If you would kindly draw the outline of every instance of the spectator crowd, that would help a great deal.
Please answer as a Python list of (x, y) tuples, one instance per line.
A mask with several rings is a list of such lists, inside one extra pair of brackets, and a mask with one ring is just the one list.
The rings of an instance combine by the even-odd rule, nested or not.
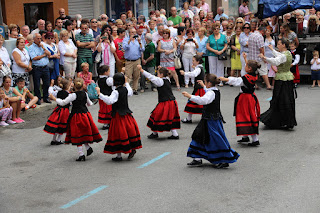
[[(273, 57), (269, 46), (275, 47), (279, 39), (286, 38), (290, 43), (290, 51), (293, 56), (292, 71), (295, 76), (296, 87), (300, 81), (298, 64), (313, 64), (312, 80), (317, 81), (319, 77), (317, 46), (311, 50), (304, 45), (299, 43), (298, 37), (307, 34), (315, 34), (320, 33), (319, 23), (320, 12), (313, 9), (307, 11), (297, 10), (279, 17), (274, 16), (266, 19), (257, 19), (248, 7), (249, 1), (244, 0), (239, 9), (239, 17), (233, 17), (225, 14), (224, 8), (219, 7), (216, 12), (212, 11), (205, 0), (189, 0), (184, 2), (182, 8), (171, 7), (168, 15), (165, 9), (151, 11), (148, 18), (140, 14), (137, 18), (130, 10), (120, 14), (119, 19), (113, 19), (104, 14), (92, 19), (82, 19), (80, 13), (74, 17), (67, 16), (63, 8), (58, 9), (60, 15), (53, 24), (47, 20), (38, 20), (36, 29), (32, 30), (26, 25), (20, 27), (15, 24), (9, 24), (9, 40), (16, 40), (16, 47), (10, 54), (3, 45), (6, 40), (0, 35), (0, 63), (1, 67), (0, 80), (1, 89), (0, 94), (0, 115), (2, 119), (1, 125), (24, 122), (20, 117), (20, 111), (35, 107), (43, 102), (50, 103), (49, 92), (53, 88), (60, 76), (69, 79), (77, 77), (83, 78), (86, 85), (93, 83), (98, 79), (97, 69), (104, 64), (109, 66), (111, 76), (125, 68), (125, 74), (132, 84), (133, 94), (143, 93), (147, 89), (146, 78), (140, 75), (137, 65), (142, 65), (144, 70), (155, 75), (158, 66), (165, 67), (171, 71), (172, 83), (177, 88), (193, 86), (195, 82), (194, 78), (182, 76), (179, 71), (190, 72), (194, 69), (192, 62), (193, 56), (198, 55), (203, 58), (203, 66), (207, 73), (215, 74), (218, 78), (226, 76), (245, 76), (245, 61), (242, 54), (247, 53), (248, 60), (256, 60), (262, 65), (258, 71), (267, 89), (272, 90), (277, 69), (261, 59), (261, 54), (267, 57)], [(157, 90), (151, 83), (151, 91)], [(225, 86), (221, 80), (219, 86)]]

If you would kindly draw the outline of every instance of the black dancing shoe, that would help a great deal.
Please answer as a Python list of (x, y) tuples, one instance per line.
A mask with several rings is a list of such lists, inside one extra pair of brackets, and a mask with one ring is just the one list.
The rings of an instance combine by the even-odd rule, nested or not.
[(202, 165), (202, 160), (198, 161), (199, 160), (194, 160), (191, 162), (186, 164), (189, 166), (197, 166)]
[(179, 139), (179, 134), (178, 136), (174, 136), (172, 135), (168, 137), (168, 139), (172, 139), (175, 140)]
[(246, 142), (250, 142), (250, 141), (249, 137), (242, 137), (241, 140), (236, 141), (239, 143)]
[(134, 95), (138, 95), (138, 92), (136, 91), (133, 92)]
[(90, 156), (93, 152), (93, 150), (91, 146), (87, 151), (87, 156)]
[(192, 120), (187, 120), (186, 118), (180, 121), (183, 123), (192, 123)]
[(104, 130), (109, 129), (110, 125), (109, 127), (109, 123), (108, 125), (104, 125), (102, 128), (102, 130)]
[(81, 155), (83, 156), (79, 156), (79, 158), (75, 160), (78, 161), (85, 161), (85, 155)]
[(259, 141), (254, 141), (256, 142), (248, 143), (248, 146), (250, 146), (254, 147), (260, 145)]
[(153, 133), (147, 136), (149, 139), (154, 139), (159, 137), (158, 134), (153, 134)]
[(220, 163), (218, 164), (214, 164), (213, 167), (217, 169), (225, 168), (229, 167), (229, 163)]
[(53, 145), (57, 145), (56, 142), (57, 141), (51, 141), (51, 143), (49, 144)]
[(134, 148), (128, 156), (128, 159), (132, 159), (136, 153), (136, 149), (135, 151)]
[(57, 141), (56, 140), (55, 145), (60, 145), (65, 143), (61, 141)]
[(112, 161), (116, 161), (117, 162), (122, 161), (122, 157), (119, 158), (117, 157), (113, 158), (112, 157)]

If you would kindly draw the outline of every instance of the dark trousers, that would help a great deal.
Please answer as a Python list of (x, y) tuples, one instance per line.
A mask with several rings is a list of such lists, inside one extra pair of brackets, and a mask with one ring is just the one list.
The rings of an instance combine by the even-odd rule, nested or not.
[(43, 99), (46, 100), (48, 99), (48, 91), (50, 83), (50, 75), (49, 68), (47, 67), (42, 67), (44, 68), (33, 66), (33, 69), (32, 74), (33, 72), (34, 90), (35, 94), (41, 101), (40, 83), (40, 79), (42, 79), (43, 85), (42, 90), (43, 88)]

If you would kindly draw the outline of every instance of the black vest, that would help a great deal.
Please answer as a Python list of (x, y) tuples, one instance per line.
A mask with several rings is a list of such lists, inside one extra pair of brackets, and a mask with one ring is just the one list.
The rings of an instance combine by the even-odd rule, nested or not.
[(167, 79), (163, 79), (164, 83), (163, 86), (157, 88), (158, 92), (158, 102), (164, 102), (170, 100), (175, 100), (175, 98), (172, 92), (171, 85), (170, 81)]
[(215, 120), (222, 119), (222, 117), (220, 109), (220, 91), (218, 90), (211, 90), (215, 93), (215, 97), (214, 101), (207, 105), (204, 105), (203, 107), (202, 118), (205, 119), (211, 119)]
[(200, 80), (204, 81), (205, 73), (203, 67), (202, 66), (198, 68), (202, 69), (201, 70), (200, 74), (199, 75), (195, 77), (195, 84), (194, 88), (196, 89), (200, 89), (203, 87), (196, 81)]
[(121, 86), (116, 89), (117, 90), (119, 94), (118, 99), (118, 101), (112, 105), (112, 117), (114, 117), (117, 111), (119, 114), (119, 115), (123, 116), (127, 114), (131, 114), (133, 112), (129, 109), (128, 104), (128, 91), (126, 87)]
[(102, 77), (104, 78), (99, 78), (98, 81), (98, 85), (100, 88), (101, 93), (104, 95), (110, 96), (112, 92), (112, 88), (111, 87), (107, 85), (106, 81), (108, 77)]
[[(297, 70), (297, 66), (299, 65), (295, 65), (291, 67), (290, 70), (293, 74), (295, 74)], [(290, 51), (290, 52), (292, 56), (292, 64), (294, 62), (296, 55), (296, 51), (294, 52)]]
[[(69, 93), (68, 92), (64, 90), (60, 90), (59, 92), (58, 90), (57, 97), (57, 98), (62, 99), (62, 100), (68, 97)], [(65, 108), (69, 108), (70, 106), (70, 104), (64, 106), (60, 106), (58, 107)]]
[(71, 112), (72, 114), (77, 113), (87, 113), (88, 111), (86, 104), (87, 104), (87, 96), (85, 92), (83, 91), (78, 91), (76, 92), (75, 92), (77, 97), (75, 98), (77, 99), (72, 102), (72, 110)]

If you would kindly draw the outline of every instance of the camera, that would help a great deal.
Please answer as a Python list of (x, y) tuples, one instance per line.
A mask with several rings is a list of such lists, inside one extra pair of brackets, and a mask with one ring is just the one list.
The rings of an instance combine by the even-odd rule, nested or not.
[(134, 35), (133, 37), (134, 39), (138, 38), (138, 35)]
[(193, 39), (187, 39), (187, 42), (193, 41)]

